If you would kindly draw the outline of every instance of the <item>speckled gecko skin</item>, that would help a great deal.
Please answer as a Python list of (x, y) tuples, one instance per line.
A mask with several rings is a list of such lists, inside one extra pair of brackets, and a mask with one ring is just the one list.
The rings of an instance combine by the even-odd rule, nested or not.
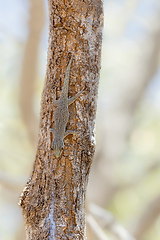
[(52, 147), (54, 154), (56, 158), (60, 157), (64, 147), (64, 143), (63, 139), (70, 134), (76, 134), (76, 132), (69, 130), (66, 131), (66, 127), (69, 117), (69, 113), (68, 106), (71, 104), (79, 97), (83, 90), (82, 90), (73, 97), (69, 99), (68, 98), (68, 88), (69, 82), (70, 70), (73, 58), (73, 55), (72, 55), (66, 70), (64, 83), (63, 86), (61, 95), (59, 100), (55, 100), (54, 102), (54, 106), (58, 106), (57, 107), (54, 114), (54, 119), (55, 125), (54, 129), (50, 128), (50, 130), (54, 135), (54, 139), (52, 142)]

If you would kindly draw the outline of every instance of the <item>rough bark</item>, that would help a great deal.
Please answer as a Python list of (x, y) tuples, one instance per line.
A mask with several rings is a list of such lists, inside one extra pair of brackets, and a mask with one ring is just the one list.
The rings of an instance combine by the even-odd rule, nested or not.
[(30, 0), (31, 7), (30, 8), (29, 32), (29, 34), (26, 45), (22, 64), (22, 70), (20, 80), (20, 107), (23, 120), (27, 128), (30, 140), (34, 148), (35, 148), (37, 142), (38, 124), (38, 120), (36, 116), (33, 108), (35, 84), (36, 79), (37, 67), (38, 54), (39, 50), (39, 46), (41, 35), (45, 20), (44, 18), (45, 14), (44, 10), (44, 0)]
[[(95, 149), (95, 138), (94, 134), (95, 128), (95, 120), (99, 79), (103, 18), (103, 8), (101, 0), (85, 0), (49, 0), (49, 39), (48, 58), (46, 75), (41, 102), (40, 123), (39, 138), (36, 157), (32, 174), (21, 196), (19, 204), (21, 205), (25, 221), (26, 233), (26, 239), (86, 239), (85, 226), (85, 195), (89, 172)], [(71, 135), (64, 140), (64, 150), (61, 157), (56, 160), (51, 149), (52, 135), (49, 131), (49, 128), (54, 128), (54, 113), (55, 109), (52, 104), (54, 99), (59, 99), (64, 80), (65, 71), (72, 52), (73, 54), (73, 60), (70, 73), (69, 92), (69, 97), (73, 96), (83, 88), (85, 88), (81, 96), (69, 108), (70, 112), (70, 116), (67, 129), (75, 130), (80, 134), (75, 136)]]

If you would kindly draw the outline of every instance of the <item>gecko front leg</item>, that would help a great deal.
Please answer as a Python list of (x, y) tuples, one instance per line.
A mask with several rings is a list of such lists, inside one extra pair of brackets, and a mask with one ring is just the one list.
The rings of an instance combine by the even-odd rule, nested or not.
[(79, 96), (80, 96), (84, 89), (81, 90), (81, 91), (77, 93), (73, 98), (72, 96), (69, 100), (68, 98), (68, 106), (71, 104), (75, 101), (76, 101)]

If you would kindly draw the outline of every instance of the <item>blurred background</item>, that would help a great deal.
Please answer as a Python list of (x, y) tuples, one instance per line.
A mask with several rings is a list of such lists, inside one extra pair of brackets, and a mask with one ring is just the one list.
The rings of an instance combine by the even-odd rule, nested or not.
[[(104, 0), (104, 13), (105, 19), (103, 36), (102, 63), (96, 124), (96, 153), (90, 176), (87, 197), (87, 212), (88, 239), (125, 240), (160, 240), (160, 234), (160, 65), (159, 61), (160, 41), (160, 0)], [(20, 208), (17, 204), (19, 197), (32, 170), (36, 150), (40, 105), (40, 99), (45, 74), (48, 42), (48, 19), (47, 0), (0, 0), (0, 240), (21, 240), (25, 239), (22, 213)]]

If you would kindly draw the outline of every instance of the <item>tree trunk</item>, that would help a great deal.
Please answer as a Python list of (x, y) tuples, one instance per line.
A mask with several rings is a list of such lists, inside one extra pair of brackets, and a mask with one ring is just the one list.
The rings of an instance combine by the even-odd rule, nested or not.
[[(101, 0), (49, 0), (49, 39), (48, 58), (46, 76), (42, 95), (41, 104), (40, 123), (39, 138), (36, 157), (32, 174), (21, 196), (19, 204), (21, 205), (25, 221), (26, 233), (26, 239), (86, 239), (85, 226), (85, 195), (89, 172), (95, 149), (95, 138), (94, 134), (95, 128), (95, 120), (99, 78), (103, 20), (103, 5)], [(69, 83), (69, 97), (73, 97), (80, 90), (84, 89), (82, 94), (69, 108), (70, 114), (67, 129), (77, 131), (79, 135), (70, 135), (64, 141), (64, 149), (60, 158), (55, 158), (51, 146), (53, 135), (48, 128), (54, 128), (54, 113), (53, 100), (59, 99), (64, 81), (65, 73), (71, 54), (73, 54), (73, 59), (71, 67)]]

